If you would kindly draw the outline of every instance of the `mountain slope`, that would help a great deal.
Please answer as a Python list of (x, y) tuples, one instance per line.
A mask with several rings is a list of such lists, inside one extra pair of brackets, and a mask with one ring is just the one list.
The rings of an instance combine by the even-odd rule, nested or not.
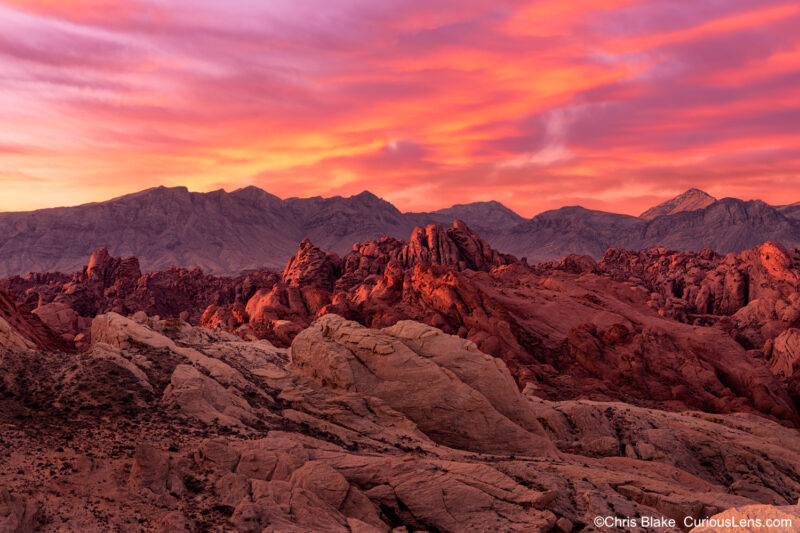
[(726, 198), (715, 202), (703, 209), (683, 212), (657, 218), (649, 222), (644, 230), (641, 242), (628, 248), (640, 248), (663, 247), (682, 250), (697, 250), (710, 248), (720, 253), (738, 252), (752, 247), (769, 240), (777, 240), (790, 247), (800, 245), (800, 225), (782, 214), (775, 208), (761, 201), (744, 201), (732, 198)]
[[(253, 186), (228, 193), (222, 190), (205, 193), (190, 192), (184, 187), (160, 187), (98, 203), (20, 213), (0, 213), (0, 278), (33, 271), (80, 271), (91, 252), (104, 246), (115, 256), (138, 256), (143, 271), (163, 270), (171, 266), (200, 267), (209, 274), (233, 274), (261, 268), (281, 269), (296, 250), (297, 243), (306, 238), (324, 249), (342, 255), (352, 250), (355, 244), (384, 237), (406, 239), (415, 227), (433, 224), (448, 226), (456, 219), (465, 220), (499, 251), (527, 258), (530, 263), (560, 259), (567, 254), (587, 254), (599, 259), (608, 248), (638, 249), (662, 246), (682, 250), (713, 249), (721, 253), (738, 252), (771, 239), (790, 247), (800, 245), (800, 210), (794, 206), (773, 207), (761, 202), (726, 198), (697, 209), (711, 197), (695, 189), (650, 210), (642, 217), (595, 211), (575, 206), (545, 212), (527, 221), (498, 202), (462, 204), (428, 213), (403, 213), (390, 203), (366, 191), (350, 197), (279, 198)], [(647, 218), (662, 210), (668, 213)]]
[(659, 216), (674, 214), (686, 211), (693, 211), (705, 208), (715, 202), (715, 198), (698, 189), (692, 188), (678, 196), (662, 203), (647, 210), (640, 215), (640, 218), (651, 220)]
[(514, 226), (527, 220), (497, 201), (488, 201), (486, 202), (476, 202), (468, 204), (457, 204), (448, 208), (437, 210), (430, 214), (440, 216), (443, 223), (448, 224), (457, 219), (465, 222), (472, 227), (480, 230), (485, 229), (494, 229)]
[(607, 248), (626, 247), (624, 243), (632, 238), (637, 240), (647, 222), (636, 217), (591, 210), (578, 206), (570, 206), (546, 212), (516, 226), (509, 231), (502, 234), (492, 233), (486, 235), (487, 240), (499, 250), (526, 258), (531, 263), (541, 262), (559, 258), (569, 254), (589, 255), (600, 258)]
[(107, 247), (115, 255), (135, 255), (140, 258), (144, 270), (162, 269), (174, 265), (200, 266), (216, 272), (234, 272), (264, 265), (277, 267), (283, 262), (284, 250), (294, 248), (301, 232), (287, 222), (282, 200), (254, 187), (228, 193), (220, 190), (204, 194), (189, 192), (185, 187), (169, 188), (160, 187), (100, 203), (22, 213), (0, 214), (0, 251), (4, 259), (0, 271), (5, 275), (29, 271), (53, 270), (68, 271), (80, 270), (88, 254), (99, 247)]
[(790, 219), (774, 207), (760, 201), (745, 201), (726, 197), (701, 209), (659, 216), (651, 220), (638, 217), (589, 210), (579, 207), (567, 207), (543, 213), (503, 233), (486, 233), (486, 239), (495, 247), (504, 252), (526, 257), (530, 263), (559, 259), (569, 254), (589, 255), (599, 259), (608, 248), (646, 249), (660, 247), (686, 251), (695, 251), (709, 248), (721, 253), (739, 252), (770, 240), (778, 241), (789, 247), (800, 245), (800, 220)]
[[(348, 198), (338, 196), (329, 198), (316, 197), (310, 198), (290, 198), (284, 202), (302, 237), (329, 250), (342, 254), (352, 249), (354, 243), (375, 239), (385, 236), (406, 237), (413, 229), (415, 225), (411, 217), (400, 212), (395, 206), (371, 193), (366, 191)], [(289, 254), (284, 257), (281, 266), (285, 265), (285, 261), (294, 251), (297, 243), (293, 243)]]

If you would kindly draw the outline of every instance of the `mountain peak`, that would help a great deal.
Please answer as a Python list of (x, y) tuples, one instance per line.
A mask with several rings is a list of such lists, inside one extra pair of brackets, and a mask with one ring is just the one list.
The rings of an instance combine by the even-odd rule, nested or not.
[(463, 220), (476, 227), (502, 227), (514, 225), (525, 221), (524, 218), (498, 201), (491, 200), (489, 201), (482, 201), (465, 204), (456, 204), (448, 208), (440, 209), (433, 212), (433, 213), (446, 216), (452, 219), (458, 219)]
[(169, 187), (161, 185), (114, 198), (108, 201), (127, 200), (145, 198), (170, 198), (176, 196), (187, 196), (190, 194), (189, 189), (185, 186), (181, 186)]
[(716, 201), (714, 197), (697, 188), (690, 188), (690, 189), (675, 197), (645, 211), (639, 217), (650, 220), (659, 216), (673, 214), (685, 211), (693, 211), (705, 208)]
[(363, 204), (383, 204), (387, 203), (384, 199), (367, 190), (365, 190), (357, 194), (350, 196), (346, 200), (357, 201)]

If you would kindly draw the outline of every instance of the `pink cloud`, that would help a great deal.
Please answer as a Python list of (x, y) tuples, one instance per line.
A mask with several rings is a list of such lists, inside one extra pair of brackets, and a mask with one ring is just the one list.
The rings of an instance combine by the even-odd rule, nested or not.
[(0, 1), (0, 72), (4, 85), (1, 101), (0, 162), (8, 176), (36, 176), (48, 185), (32, 195), (16, 194), (13, 206), (0, 202), (0, 210), (100, 199), (158, 184), (187, 185), (196, 191), (253, 182), (280, 196), (353, 193), (366, 189), (396, 200), (400, 208), (417, 210), (496, 197), (527, 216), (569, 203), (633, 213), (688, 186), (706, 187), (712, 194), (758, 196), (770, 201), (800, 200), (798, 172), (800, 97), (800, 8), (789, 2), (635, 0), (559, 2), (553, 1), (322, 1), (188, 0), (179, 5), (165, 0), (4, 1)]

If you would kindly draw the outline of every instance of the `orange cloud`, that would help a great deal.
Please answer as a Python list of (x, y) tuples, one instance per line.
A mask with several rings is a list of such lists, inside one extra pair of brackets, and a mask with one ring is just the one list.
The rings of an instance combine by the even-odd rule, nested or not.
[(796, 125), (800, 121), (797, 24), (800, 5), (767, 1), (752, 9), (745, 0), (698, 0), (675, 10), (656, 0), (503, 1), (469, 0), (346, 3), (317, 0), (303, 3), (193, 0), (174, 5), (156, 0), (0, 1), (0, 74), (5, 82), (0, 101), (0, 165), (4, 170), (0, 211), (103, 199), (154, 185), (187, 185), (196, 191), (255, 183), (280, 196), (358, 193), (365, 188), (394, 200), (402, 209), (432, 209), (453, 203), (496, 198), (527, 215), (568, 203), (640, 213), (652, 200), (678, 187), (701, 186), (716, 194), (764, 187), (764, 198), (800, 195)]
[(615, 53), (630, 53), (643, 51), (668, 45), (690, 41), (708, 37), (716, 34), (732, 32), (746, 28), (758, 27), (776, 21), (784, 20), (800, 14), (800, 5), (793, 3), (788, 3), (782, 5), (760, 8), (729, 16), (714, 19), (699, 25), (683, 29), (628, 39), (613, 41), (609, 44), (607, 49)]

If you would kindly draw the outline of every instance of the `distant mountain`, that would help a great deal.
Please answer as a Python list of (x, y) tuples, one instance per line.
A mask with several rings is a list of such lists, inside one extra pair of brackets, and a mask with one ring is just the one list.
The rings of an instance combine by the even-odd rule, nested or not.
[(790, 219), (796, 220), (800, 220), (800, 202), (796, 202), (791, 204), (775, 207), (779, 212), (785, 216)]
[(697, 210), (702, 209), (714, 203), (716, 199), (710, 195), (696, 188), (692, 188), (682, 194), (649, 209), (640, 215), (640, 218), (651, 220), (659, 216), (675, 214), (680, 212)]
[(208, 193), (191, 193), (184, 187), (168, 188), (160, 187), (98, 203), (20, 213), (0, 213), (0, 274), (7, 275), (29, 271), (58, 270), (68, 272), (79, 270), (85, 263), (87, 252), (105, 246), (114, 254), (124, 256), (135, 255), (141, 258), (144, 270), (164, 269), (171, 265), (200, 266), (209, 271), (230, 273), (262, 266), (280, 266), (287, 250), (294, 250), (301, 231), (287, 223), (283, 200), (254, 187), (227, 193), (221, 190)]
[(526, 257), (530, 263), (542, 262), (560, 258), (569, 254), (589, 255), (598, 258), (609, 248), (618, 247), (633, 235), (637, 236), (644, 221), (637, 217), (591, 210), (578, 206), (570, 206), (545, 212), (506, 231), (488, 234), (484, 236), (496, 249), (522, 257)]
[(432, 214), (442, 216), (448, 223), (457, 219), (465, 222), (472, 227), (478, 230), (502, 228), (512, 227), (527, 220), (497, 201), (487, 201), (467, 204), (457, 204), (451, 207), (434, 211)]
[(740, 252), (769, 240), (776, 240), (788, 246), (800, 246), (800, 220), (787, 217), (779, 209), (760, 201), (745, 201), (726, 197), (700, 209), (679, 211), (673, 214), (658, 216), (652, 219), (588, 210), (581, 207), (567, 207), (543, 213), (504, 232), (484, 235), (488, 242), (503, 252), (525, 257), (532, 263), (558, 259), (570, 253), (584, 254), (599, 258), (608, 248), (645, 249), (662, 247), (684, 251), (695, 251), (709, 248), (721, 253)]
[(283, 208), (284, 220), (291, 228), (291, 234), (296, 236), (291, 248), (277, 263), (283, 268), (287, 259), (296, 252), (297, 243), (304, 238), (308, 238), (316, 245), (326, 250), (342, 253), (350, 251), (355, 243), (378, 238), (387, 235), (406, 238), (417, 224), (415, 220), (399, 211), (394, 205), (366, 191), (357, 195), (345, 198), (339, 196), (328, 198), (317, 197), (307, 198), (292, 198), (285, 200)]
[(800, 221), (787, 217), (776, 208), (758, 200), (744, 201), (732, 198), (723, 198), (702, 209), (680, 212), (673, 215), (659, 217), (650, 221), (644, 226), (638, 248), (649, 248), (658, 246), (687, 251), (709, 248), (721, 253), (738, 252), (748, 249), (769, 240), (776, 240), (790, 247), (800, 245)]
[[(205, 193), (190, 192), (184, 187), (158, 187), (99, 203), (18, 213), (0, 213), (0, 277), (35, 271), (75, 271), (81, 269), (88, 255), (100, 247), (107, 247), (114, 255), (139, 257), (144, 271), (160, 270), (173, 266), (199, 266), (210, 273), (231, 274), (263, 267), (281, 269), (296, 251), (298, 242), (307, 237), (321, 248), (342, 254), (352, 249), (354, 243), (390, 236), (406, 239), (417, 225), (450, 224), (455, 219), (448, 213), (402, 213), (390, 203), (366, 191), (351, 197), (323, 197), (281, 199), (256, 187), (249, 187), (228, 193), (222, 190)], [(480, 204), (453, 206), (454, 213), (469, 221), (494, 224), (501, 217), (509, 226), (524, 219), (498, 202), (485, 202)]]
[(297, 249), (297, 243), (306, 237), (323, 249), (342, 254), (351, 250), (354, 244), (386, 236), (407, 239), (415, 227), (431, 224), (448, 225), (459, 218), (478, 231), (495, 249), (537, 262), (559, 259), (569, 253), (586, 254), (598, 258), (609, 248), (643, 249), (662, 246), (687, 251), (711, 248), (722, 253), (742, 251), (768, 240), (778, 240), (788, 246), (800, 246), (800, 204), (774, 207), (759, 201), (744, 201), (732, 198), (716, 200), (696, 188), (651, 209), (639, 217), (589, 210), (576, 205), (546, 212), (526, 220), (496, 201), (461, 204), (428, 213), (403, 213), (388, 202), (368, 192), (349, 197), (281, 199), (253, 186), (228, 193), (222, 190), (205, 193), (190, 192), (184, 187), (158, 187), (104, 202), (19, 213), (0, 213), (0, 278), (32, 271), (78, 271), (92, 251), (105, 246), (115, 256), (137, 255), (144, 271), (161, 270), (173, 266), (199, 267), (214, 274), (232, 274), (259, 268), (282, 268)]

